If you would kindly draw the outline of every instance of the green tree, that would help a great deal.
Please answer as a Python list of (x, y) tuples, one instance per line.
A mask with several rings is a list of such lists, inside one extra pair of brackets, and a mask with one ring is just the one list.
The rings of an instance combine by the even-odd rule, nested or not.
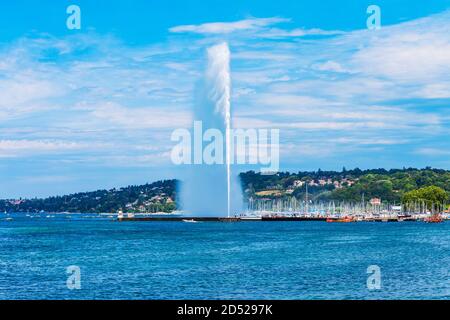
[(404, 204), (411, 204), (416, 202), (421, 203), (421, 202), (425, 203), (428, 209), (430, 209), (434, 206), (441, 209), (443, 203), (448, 200), (448, 196), (445, 190), (439, 187), (435, 186), (428, 186), (415, 190), (405, 193), (402, 200)]

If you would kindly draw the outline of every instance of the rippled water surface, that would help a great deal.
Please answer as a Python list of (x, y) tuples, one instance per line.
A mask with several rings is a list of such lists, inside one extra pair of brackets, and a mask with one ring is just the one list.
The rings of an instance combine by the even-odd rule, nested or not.
[[(30, 217), (20, 214), (11, 215), (12, 221), (5, 221), (6, 214), (0, 215), (0, 299), (264, 299), (450, 299), (450, 223), (428, 224), (418, 222), (334, 224), (322, 222), (252, 222), (230, 223), (207, 222), (201, 223), (167, 222), (116, 222), (91, 215), (65, 215)], [(368, 265), (377, 265), (381, 268), (382, 280), (381, 290), (369, 291), (366, 286)], [(81, 290), (68, 290), (66, 268), (72, 265), (81, 267)]]

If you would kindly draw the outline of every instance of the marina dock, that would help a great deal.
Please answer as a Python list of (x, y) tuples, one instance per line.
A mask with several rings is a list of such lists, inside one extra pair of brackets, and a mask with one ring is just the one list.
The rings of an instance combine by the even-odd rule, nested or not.
[(231, 218), (223, 217), (163, 217), (157, 216), (153, 217), (149, 216), (141, 217), (125, 217), (118, 217), (115, 221), (122, 222), (145, 222), (143, 221), (152, 222), (193, 222), (191, 223), (200, 222), (277, 222), (310, 221), (335, 222), (349, 222), (353, 223), (362, 222), (407, 222), (426, 221), (426, 219), (410, 218), (382, 218), (360, 219), (352, 219), (346, 220), (323, 217), (300, 217), (278, 216), (269, 216), (254, 218), (256, 217), (229, 217)]
[(185, 222), (189, 223), (204, 222), (278, 222), (309, 221), (319, 221), (331, 223), (346, 223), (369, 222), (414, 222), (418, 221), (425, 222), (442, 222), (450, 218), (447, 214), (398, 215), (382, 215), (366, 215), (362, 214), (356, 215), (351, 214), (343, 215), (315, 214), (306, 215), (298, 214), (274, 214), (252, 215), (243, 214), (230, 217), (218, 217), (204, 216), (200, 217), (177, 215), (145, 215), (125, 214), (121, 213), (115, 219), (115, 221), (122, 222), (138, 222), (143, 221), (152, 222)]
[(176, 222), (231, 222), (238, 222), (242, 219), (231, 217), (232, 218), (220, 217), (163, 217), (157, 216), (153, 217), (149, 216), (143, 217), (117, 217), (117, 221), (121, 222), (128, 221), (152, 221), (157, 222), (155, 221)]

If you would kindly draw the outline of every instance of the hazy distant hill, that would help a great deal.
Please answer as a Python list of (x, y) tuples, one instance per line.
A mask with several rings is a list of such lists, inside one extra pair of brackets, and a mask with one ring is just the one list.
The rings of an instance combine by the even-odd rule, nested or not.
[[(329, 171), (299, 172), (295, 173), (283, 172), (269, 176), (251, 171), (239, 174), (244, 192), (245, 198), (269, 198), (296, 197), (303, 200), (308, 187), (309, 198), (313, 200), (360, 201), (363, 195), (367, 200), (376, 197), (383, 201), (400, 202), (405, 192), (432, 185), (440, 187), (450, 195), (450, 171), (430, 168), (420, 169), (415, 168), (387, 170), (383, 169), (363, 170), (358, 169), (348, 170), (339, 171)], [(0, 200), (0, 211), (17, 212), (37, 212), (41, 211), (50, 212), (116, 212), (120, 210), (127, 212), (170, 212), (176, 209), (176, 187), (179, 182), (175, 180), (165, 180), (139, 186), (129, 186), (124, 188), (108, 190), (101, 190), (43, 199), (22, 199)]]

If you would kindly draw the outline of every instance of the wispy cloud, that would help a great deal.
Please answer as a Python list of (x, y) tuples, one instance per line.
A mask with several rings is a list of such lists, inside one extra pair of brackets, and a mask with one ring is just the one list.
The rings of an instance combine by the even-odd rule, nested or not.
[(234, 33), (240, 34), (251, 33), (260, 38), (286, 38), (293, 37), (316, 36), (324, 36), (342, 34), (344, 32), (332, 30), (330, 31), (316, 28), (314, 29), (303, 29), (299, 28), (289, 29), (276, 28), (271, 26), (278, 24), (291, 22), (291, 19), (276, 17), (272, 17), (268, 18), (251, 18), (237, 21), (227, 22), (216, 22), (193, 25), (182, 25), (173, 27), (168, 30), (172, 33), (192, 33), (204, 35), (226, 35)]
[(227, 34), (239, 31), (249, 31), (259, 30), (265, 27), (275, 24), (283, 22), (288, 22), (291, 20), (277, 17), (271, 17), (269, 18), (253, 18), (230, 22), (217, 22), (207, 23), (195, 25), (182, 25), (173, 27), (169, 29), (170, 32), (175, 33), (187, 33), (210, 34)]
[(43, 140), (0, 140), (0, 157), (34, 156), (39, 155), (53, 153), (63, 153), (67, 151), (78, 151), (82, 150), (86, 151), (90, 150), (92, 151), (105, 146), (96, 144), (84, 143), (70, 141), (50, 140), (47, 141)]
[[(151, 107), (127, 108), (117, 104), (107, 103), (103, 105), (96, 105), (92, 107), (91, 115), (96, 118), (107, 123), (110, 123), (122, 129), (172, 129), (191, 126), (191, 114), (183, 110), (171, 110), (167, 108), (157, 107)], [(176, 117), (173, 116), (175, 112)]]

